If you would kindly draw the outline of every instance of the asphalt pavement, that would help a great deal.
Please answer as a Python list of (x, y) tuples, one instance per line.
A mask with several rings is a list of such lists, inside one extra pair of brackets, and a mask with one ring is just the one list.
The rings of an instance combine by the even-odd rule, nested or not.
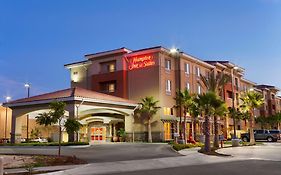
[(168, 175), (172, 175), (170, 174), (177, 175), (280, 175), (281, 173), (281, 162), (273, 161), (251, 160), (247, 160), (243, 161), (238, 161), (222, 163), (209, 164), (199, 165), (187, 166), (171, 168), (157, 169), (142, 171), (128, 172), (116, 173), (112, 173), (112, 175)]
[[(117, 161), (132, 160), (150, 159), (154, 158), (173, 157), (181, 155), (171, 149), (171, 146), (167, 144), (163, 144), (159, 143), (160, 144), (134, 143), (119, 143), (115, 144), (100, 144), (94, 145), (87, 147), (65, 147), (67, 146), (62, 147), (62, 155), (69, 156), (75, 156), (90, 163), (111, 162)], [(11, 146), (7, 147), (2, 145), (0, 148), (0, 154), (13, 154), (36, 155), (56, 155), (58, 148), (55, 146), (48, 146), (42, 147), (36, 146), (30, 147), (26, 146)]]

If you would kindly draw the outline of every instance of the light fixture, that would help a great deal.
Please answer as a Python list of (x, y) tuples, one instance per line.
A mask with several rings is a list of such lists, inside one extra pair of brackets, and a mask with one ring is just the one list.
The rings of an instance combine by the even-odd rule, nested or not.
[(30, 86), (30, 84), (26, 83), (24, 86), (27, 88), (31, 87)]
[(170, 50), (170, 54), (171, 52), (173, 54), (178, 52), (178, 49), (176, 48), (171, 48)]
[(11, 101), (11, 97), (9, 96), (6, 97), (6, 101), (7, 103), (10, 99)]
[(254, 89), (252, 88), (250, 88), (249, 91), (254, 91)]

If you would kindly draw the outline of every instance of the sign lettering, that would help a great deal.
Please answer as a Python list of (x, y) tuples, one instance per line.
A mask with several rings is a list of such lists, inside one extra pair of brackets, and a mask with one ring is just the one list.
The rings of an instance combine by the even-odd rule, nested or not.
[(153, 56), (149, 55), (145, 55), (147, 56), (138, 56), (130, 58), (128, 62), (129, 63), (128, 65), (128, 69), (131, 70), (136, 69), (143, 68), (155, 65), (155, 60), (154, 62)]

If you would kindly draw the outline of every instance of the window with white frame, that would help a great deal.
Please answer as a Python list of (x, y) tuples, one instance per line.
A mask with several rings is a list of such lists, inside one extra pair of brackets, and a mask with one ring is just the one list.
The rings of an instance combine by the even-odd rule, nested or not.
[(201, 73), (200, 71), (200, 67), (196, 67), (196, 74), (199, 78)]
[(190, 70), (189, 72), (189, 64), (187, 63), (185, 63), (185, 74), (189, 74)]
[(171, 71), (171, 60), (167, 59), (165, 59), (165, 69), (169, 71), (170, 69)]
[(166, 92), (171, 92), (171, 80), (166, 80)]
[(201, 94), (201, 87), (198, 83), (198, 94)]
[(188, 81), (186, 84), (186, 89), (189, 90), (190, 90), (190, 85)]

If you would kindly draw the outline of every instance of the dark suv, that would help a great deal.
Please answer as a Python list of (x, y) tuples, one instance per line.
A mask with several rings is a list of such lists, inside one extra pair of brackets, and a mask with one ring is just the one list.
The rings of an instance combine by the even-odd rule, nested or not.
[(272, 134), (277, 134), (278, 138), (279, 141), (281, 138), (281, 131), (276, 129), (274, 130), (270, 130), (268, 131)]
[[(262, 129), (260, 130), (254, 130), (254, 134), (255, 140), (267, 140), (269, 142), (276, 142), (280, 136), (278, 132), (278, 134), (276, 133), (272, 133), (268, 130)], [(241, 139), (245, 142), (251, 141), (250, 140), (250, 134), (248, 133), (243, 133), (245, 134), (241, 134)]]

